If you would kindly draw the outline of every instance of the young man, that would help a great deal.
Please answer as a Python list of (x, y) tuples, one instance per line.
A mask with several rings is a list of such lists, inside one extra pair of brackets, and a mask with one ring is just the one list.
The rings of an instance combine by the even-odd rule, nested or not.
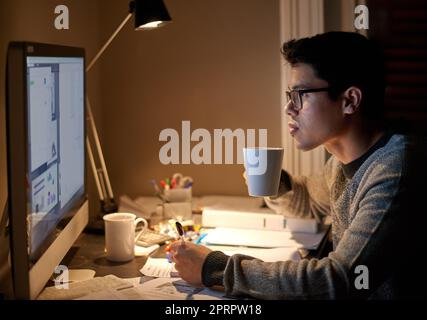
[[(387, 132), (382, 125), (383, 102), (385, 85), (383, 60), (380, 52), (370, 40), (356, 33), (334, 32), (284, 43), (282, 50), (283, 56), (291, 66), (291, 76), (286, 109), (289, 119), (289, 131), (295, 140), (297, 147), (305, 152), (323, 144), (332, 155), (319, 175), (308, 177), (292, 177), (283, 170), (278, 198), (266, 198), (267, 204), (278, 213), (286, 213), (301, 217), (314, 217), (321, 221), (327, 214), (332, 216), (333, 251), (327, 257), (320, 259), (266, 263), (251, 257), (237, 254), (230, 257), (220, 252), (190, 243), (183, 245), (178, 242), (171, 246), (172, 257), (182, 278), (192, 284), (210, 286), (217, 285), (224, 286), (227, 293), (234, 295), (247, 295), (263, 299), (307, 299), (372, 298), (376, 299), (418, 297), (422, 296), (424, 277), (414, 261), (426, 241), (421, 237), (426, 217), (420, 210), (423, 177), (420, 163), (425, 159), (408, 137)], [(361, 288), (355, 283), (361, 269), (369, 271), (368, 284)]]

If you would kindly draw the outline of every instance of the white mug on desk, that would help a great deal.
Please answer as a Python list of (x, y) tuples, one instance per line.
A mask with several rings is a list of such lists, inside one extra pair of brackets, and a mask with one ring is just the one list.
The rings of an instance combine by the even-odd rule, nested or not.
[[(141, 218), (136, 219), (136, 215), (131, 213), (112, 213), (104, 216), (103, 218), (105, 222), (105, 242), (107, 255), (107, 259), (113, 261), (122, 262), (132, 260), (135, 256), (135, 242), (141, 233), (149, 226), (145, 219)], [(135, 237), (135, 229), (139, 223), (143, 223), (143, 228)]]

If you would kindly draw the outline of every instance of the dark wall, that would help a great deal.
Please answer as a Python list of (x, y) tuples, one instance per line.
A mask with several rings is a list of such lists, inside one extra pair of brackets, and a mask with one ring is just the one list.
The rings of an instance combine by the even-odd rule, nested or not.
[(427, 0), (367, 0), (370, 16), (370, 25), (368, 36), (379, 41), (384, 49), (386, 61), (387, 83), (385, 103), (387, 117), (392, 127), (403, 132), (413, 132), (427, 136), (427, 12)]

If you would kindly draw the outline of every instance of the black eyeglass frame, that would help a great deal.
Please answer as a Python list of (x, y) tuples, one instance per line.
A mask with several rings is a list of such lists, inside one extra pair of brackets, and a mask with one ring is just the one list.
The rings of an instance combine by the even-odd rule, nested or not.
[[(329, 92), (331, 89), (331, 87), (324, 87), (322, 88), (300, 89), (287, 90), (285, 93), (286, 93), (287, 101), (292, 101), (293, 107), (294, 105), (294, 110), (299, 111), (302, 109), (302, 95), (306, 93), (321, 92)], [(299, 105), (296, 104), (292, 98), (292, 93), (297, 91), (298, 95), (298, 99)]]

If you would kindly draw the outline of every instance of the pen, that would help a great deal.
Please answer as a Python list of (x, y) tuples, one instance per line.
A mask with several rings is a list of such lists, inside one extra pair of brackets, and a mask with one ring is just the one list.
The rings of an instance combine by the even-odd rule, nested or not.
[(162, 194), (157, 192), (155, 194), (156, 198), (157, 197), (164, 202), (165, 200)]
[(169, 185), (163, 180), (160, 181), (160, 182), (164, 190), (169, 190)]
[(170, 250), (170, 244), (166, 246), (165, 250), (166, 254), (166, 258), (169, 263), (172, 263), (171, 255)]
[(156, 193), (161, 193), (161, 192), (156, 182), (156, 180), (152, 179), (151, 181), (151, 185), (152, 184), (154, 188)]
[(201, 244), (202, 240), (206, 237), (208, 233), (203, 233), (205, 234), (200, 235), (195, 242), (195, 244)]
[(179, 234), (181, 239), (181, 243), (184, 244), (185, 244), (184, 237), (183, 238), (184, 233), (183, 228), (180, 222), (176, 222), (176, 228)]
[(155, 190), (155, 196), (157, 196), (160, 200), (164, 201), (164, 198), (161, 191), (158, 186), (155, 180), (153, 179), (152, 178), (151, 183), (153, 186)]

